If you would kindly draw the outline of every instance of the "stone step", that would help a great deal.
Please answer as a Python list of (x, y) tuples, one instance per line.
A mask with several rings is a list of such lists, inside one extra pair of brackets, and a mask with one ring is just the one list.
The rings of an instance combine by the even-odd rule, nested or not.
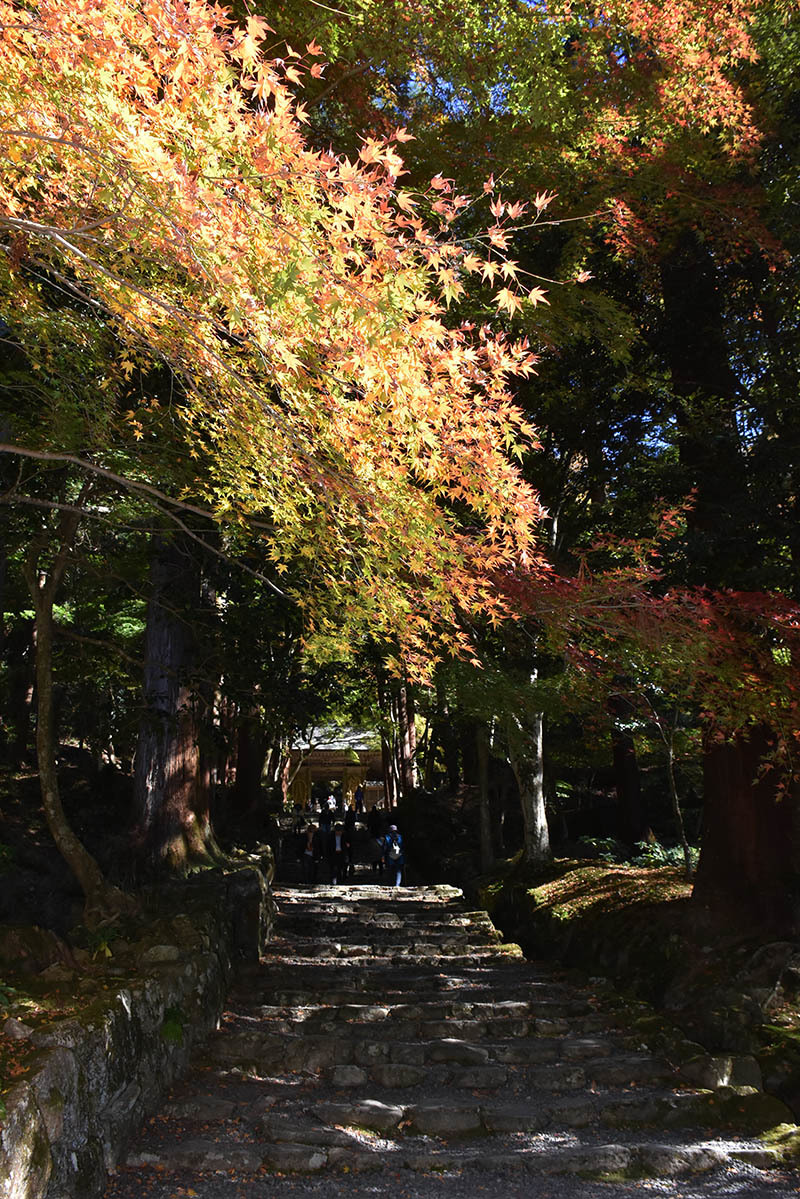
[(461, 963), (473, 965), (500, 957), (520, 958), (519, 951), (500, 942), (478, 942), (474, 939), (463, 937), (410, 941), (404, 936), (400, 937), (357, 942), (335, 939), (296, 939), (272, 945), (264, 956), (265, 963), (278, 956), (287, 957), (300, 962), (306, 961), (319, 962), (321, 958), (351, 959), (374, 963), (388, 960), (393, 963), (436, 963), (442, 956), (456, 964)]
[(374, 945), (438, 945), (443, 944), (483, 946), (501, 944), (502, 939), (496, 928), (471, 928), (455, 922), (435, 924), (432, 928), (421, 921), (416, 927), (405, 923), (385, 924), (372, 921), (348, 921), (338, 916), (337, 920), (281, 920), (278, 925), (280, 937), (271, 946), (284, 945), (290, 953), (294, 946), (311, 941), (334, 941), (339, 943)]
[[(488, 1020), (496, 1028), (500, 1022), (527, 1021), (527, 1027), (514, 1035), (588, 1035), (604, 1031), (614, 1022), (606, 1014), (590, 1011), (573, 1012), (563, 1003), (543, 1001), (531, 1004), (528, 1017), (516, 1017), (502, 1013), (495, 1017), (486, 1016), (481, 1019), (462, 1018), (458, 1013), (462, 1002), (455, 1002), (452, 1012), (427, 1019), (422, 1011), (416, 1019), (396, 1010), (404, 1005), (394, 1003), (394, 994), (384, 992), (368, 1010), (377, 1011), (381, 1007), (389, 1008), (386, 1019), (394, 1023), (408, 1022), (408, 1036), (434, 1037), (448, 1034), (448, 1029), (458, 1028), (459, 1034), (469, 1039), (478, 1039), (486, 1034)], [(311, 989), (300, 991), (288, 991), (276, 990), (272, 997), (281, 1007), (295, 1006), (304, 1011), (312, 1011), (319, 1001), (325, 1010), (335, 1011), (339, 1008), (353, 1009), (359, 997), (363, 999), (364, 993), (353, 990), (316, 992)], [(420, 1027), (413, 1031), (411, 1026), (416, 1024)]]
[(388, 1171), (394, 1176), (402, 1168), (429, 1176), (438, 1174), (475, 1172), (479, 1178), (489, 1172), (506, 1179), (509, 1174), (537, 1176), (574, 1175), (587, 1180), (612, 1181), (665, 1178), (676, 1179), (719, 1172), (735, 1162), (762, 1169), (779, 1164), (777, 1151), (728, 1139), (637, 1142), (604, 1142), (555, 1144), (536, 1140), (532, 1144), (460, 1145), (444, 1147), (431, 1144), (428, 1138), (410, 1138), (388, 1145), (383, 1138), (337, 1132), (310, 1134), (310, 1140), (282, 1139), (277, 1128), (273, 1140), (224, 1145), (205, 1134), (152, 1151), (132, 1152), (127, 1165), (149, 1167), (161, 1173), (199, 1170), (203, 1172), (236, 1171), (237, 1175), (272, 1173), (276, 1175), (313, 1175), (329, 1168), (347, 1175)]
[[(560, 974), (525, 962), (453, 888), (392, 888), (369, 885), (279, 887), (278, 936), (259, 966), (242, 972), (220, 1028), (202, 1049), (202, 1064), (155, 1127), (151, 1140), (133, 1151), (127, 1164), (181, 1172), (181, 1194), (196, 1171), (236, 1171), (237, 1175), (272, 1173), (275, 1196), (295, 1194), (296, 1174), (376, 1172), (375, 1194), (395, 1194), (400, 1169), (428, 1175), (458, 1171), (469, 1194), (468, 1170), (488, 1173), (492, 1193), (506, 1193), (509, 1174), (564, 1174), (610, 1181), (648, 1177), (669, 1178), (774, 1166), (777, 1155), (743, 1133), (785, 1121), (787, 1109), (747, 1086), (702, 1090), (698, 1078), (682, 1081), (670, 1064), (643, 1049), (590, 987), (575, 987)], [(349, 1184), (334, 1178), (325, 1194), (343, 1193)]]
[(282, 886), (276, 887), (274, 893), (280, 909), (293, 904), (310, 907), (339, 905), (366, 908), (373, 911), (388, 910), (420, 911), (429, 910), (441, 913), (448, 910), (469, 911), (461, 891), (451, 887), (395, 887), (361, 882), (357, 885), (303, 884), (290, 887)]
[[(522, 951), (518, 946), (499, 943), (494, 946), (442, 945), (422, 943), (418, 945), (396, 945), (332, 943), (323, 941), (301, 943), (282, 955), (299, 967), (318, 964), (321, 959), (346, 960), (354, 966), (399, 965), (414, 965), (432, 968), (467, 969), (522, 959)], [(263, 958), (267, 964), (272, 956), (277, 957), (277, 950), (270, 949)]]
[[(322, 1126), (366, 1128), (398, 1136), (406, 1133), (447, 1139), (550, 1131), (556, 1128), (567, 1130), (594, 1128), (622, 1129), (657, 1128), (662, 1132), (697, 1127), (732, 1129), (752, 1127), (769, 1128), (768, 1120), (787, 1110), (776, 1100), (772, 1100), (773, 1113), (759, 1093), (727, 1095), (700, 1091), (674, 1091), (615, 1088), (605, 1093), (589, 1092), (578, 1094), (550, 1093), (507, 1100), (488, 1099), (465, 1102), (438, 1095), (412, 1104), (385, 1095), (382, 1100), (324, 1101), (311, 1110)], [(376, 1120), (388, 1120), (387, 1107), (396, 1123), (378, 1129), (364, 1119), (374, 1110)]]
[(236, 992), (246, 987), (250, 993), (262, 991), (266, 1003), (272, 991), (283, 990), (301, 994), (307, 991), (333, 993), (355, 992), (368, 997), (373, 993), (402, 996), (404, 1001), (416, 997), (476, 998), (488, 1001), (500, 991), (503, 999), (522, 1000), (534, 997), (554, 1003), (561, 1002), (571, 1013), (597, 1006), (591, 994), (528, 977), (513, 960), (501, 959), (477, 967), (469, 966), (458, 968), (450, 959), (446, 963), (448, 970), (442, 970), (440, 961), (421, 963), (400, 958), (395, 962), (327, 958), (323, 961), (263, 959), (263, 968), (248, 971)]
[(611, 1045), (594, 1039), (521, 1038), (517, 1040), (477, 1041), (455, 1036), (403, 1040), (393, 1036), (375, 1038), (365, 1024), (357, 1037), (345, 1026), (333, 1025), (330, 1032), (310, 1031), (301, 1036), (279, 1022), (268, 1022), (266, 1027), (227, 1029), (208, 1043), (209, 1059), (261, 1073), (324, 1072), (334, 1086), (348, 1088), (374, 1083), (389, 1088), (418, 1086), (493, 1089), (506, 1086), (547, 1091), (593, 1087), (641, 1086), (676, 1082), (675, 1072), (668, 1064), (647, 1054), (611, 1055)]
[[(252, 1139), (238, 1138), (226, 1144), (204, 1127), (185, 1140), (170, 1139), (159, 1146), (129, 1153), (127, 1167), (148, 1167), (160, 1173), (233, 1170), (238, 1174), (310, 1175), (327, 1169), (349, 1174), (388, 1172), (396, 1182), (396, 1170), (405, 1169), (430, 1176), (458, 1171), (466, 1182), (474, 1170), (476, 1187), (482, 1188), (481, 1177), (491, 1173), (505, 1180), (510, 1175), (576, 1175), (586, 1180), (613, 1181), (649, 1179), (677, 1179), (720, 1171), (738, 1162), (752, 1169), (768, 1169), (779, 1163), (775, 1149), (731, 1138), (670, 1138), (667, 1132), (650, 1141), (617, 1139), (610, 1141), (578, 1131), (564, 1139), (538, 1135), (474, 1139), (467, 1133), (444, 1144), (439, 1137), (415, 1133), (410, 1125), (394, 1138), (398, 1112), (404, 1120), (402, 1105), (361, 1102), (353, 1122), (324, 1126), (300, 1114), (268, 1115)], [(432, 1123), (433, 1106), (418, 1117), (427, 1128)]]
[(456, 909), (448, 914), (429, 909), (416, 914), (406, 911), (398, 912), (393, 907), (379, 911), (369, 908), (358, 911), (351, 905), (321, 905), (317, 908), (310, 908), (306, 905), (298, 905), (293, 909), (283, 903), (279, 909), (279, 921), (282, 928), (296, 931), (307, 926), (316, 929), (337, 927), (354, 933), (360, 928), (433, 932), (441, 930), (456, 930), (478, 934), (483, 930), (497, 936), (497, 931), (486, 915)]
[[(356, 1044), (366, 1042), (377, 1044), (396, 1042), (432, 1042), (442, 1039), (457, 1038), (463, 1042), (478, 1043), (514, 1038), (519, 1052), (523, 1052), (519, 1043), (538, 1042), (557, 1036), (554, 1020), (528, 1017), (524, 1018), (503, 1017), (468, 1020), (455, 1018), (432, 1020), (397, 1019), (390, 1013), (382, 1022), (356, 1021), (349, 1023), (342, 1018), (340, 1009), (332, 1008), (294, 1018), (266, 1017), (261, 1024), (265, 1033), (283, 1035), (329, 1035), (348, 1040)], [(563, 1036), (572, 1031), (575, 1035), (578, 1025), (563, 1020), (559, 1026)]]
[[(350, 1002), (325, 1003), (315, 1002), (299, 1005), (291, 1002), (258, 1007), (258, 1013), (263, 1021), (280, 1021), (295, 1031), (300, 1028), (311, 1031), (330, 1024), (380, 1037), (396, 1036), (399, 1026), (415, 1026), (423, 1022), (456, 1020), (491, 1025), (502, 1029), (511, 1024), (526, 1024), (540, 1018), (551, 1018), (556, 1014), (565, 1014), (566, 1004), (546, 999), (509, 1000), (492, 1003), (484, 1000), (446, 999), (438, 997), (410, 1002), (389, 1001), (368, 1003)], [(594, 1014), (593, 1010), (576, 1004), (576, 1015)], [(363, 997), (357, 992), (347, 992), (356, 998)], [(308, 992), (309, 999), (315, 993)]]
[(286, 1174), (313, 1174), (327, 1167), (357, 1174), (387, 1169), (394, 1171), (403, 1168), (427, 1175), (444, 1175), (467, 1170), (492, 1171), (503, 1176), (520, 1174), (549, 1176), (563, 1174), (598, 1180), (641, 1179), (645, 1177), (682, 1177), (707, 1174), (737, 1161), (762, 1167), (777, 1163), (777, 1152), (750, 1147), (701, 1141), (687, 1144), (607, 1144), (560, 1147), (505, 1147), (489, 1151), (474, 1147), (467, 1149), (436, 1149), (424, 1143), (403, 1145), (388, 1151), (383, 1144), (374, 1148), (349, 1144), (329, 1145), (306, 1145), (283, 1143), (272, 1145), (262, 1160), (267, 1169)]

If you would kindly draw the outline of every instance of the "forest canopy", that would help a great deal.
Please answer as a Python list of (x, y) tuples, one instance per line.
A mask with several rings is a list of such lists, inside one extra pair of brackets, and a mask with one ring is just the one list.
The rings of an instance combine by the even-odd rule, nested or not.
[(394, 788), (476, 781), (489, 755), (512, 770), (525, 822), (524, 857), (546, 861), (557, 796), (608, 755), (626, 838), (648, 829), (636, 781), (637, 753), (667, 762), (663, 785), (680, 826), (680, 791), (737, 792), (736, 804), (706, 805), (704, 895), (739, 892), (773, 872), (768, 911), (786, 908), (797, 864), (743, 848), (734, 813), (782, 799), (781, 822), (794, 819), (797, 721), (797, 231), (786, 215), (796, 201), (797, 109), (786, 50), (797, 42), (797, 13), (778, 1), (701, 2), (524, 5), (508, 0), (374, 0), (223, 7), (196, 0), (0, 4), (0, 367), (0, 467), (2, 474), (3, 737), (10, 761), (25, 761), (34, 719), (47, 820), (93, 904), (112, 900), (62, 817), (55, 764), (60, 742), (89, 745), (131, 779), (133, 841), (147, 858), (176, 865), (215, 852), (210, 794), (280, 788), (290, 739), (332, 711), (382, 724)]

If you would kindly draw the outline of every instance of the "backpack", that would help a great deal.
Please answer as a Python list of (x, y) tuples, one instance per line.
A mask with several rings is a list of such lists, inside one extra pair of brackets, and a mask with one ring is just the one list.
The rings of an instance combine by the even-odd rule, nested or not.
[(390, 839), (388, 847), (388, 860), (394, 862), (398, 860), (401, 856), (401, 848), (398, 837), (394, 837)]

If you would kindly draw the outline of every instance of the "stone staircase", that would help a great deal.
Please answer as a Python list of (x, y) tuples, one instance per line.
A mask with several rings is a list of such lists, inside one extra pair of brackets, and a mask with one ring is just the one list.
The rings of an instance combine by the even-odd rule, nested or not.
[(564, 1175), (602, 1180), (703, 1175), (766, 1180), (778, 1157), (756, 1134), (790, 1117), (784, 1107), (752, 1086), (699, 1088), (628, 1032), (606, 996), (523, 960), (518, 946), (504, 944), (485, 913), (470, 910), (461, 893), (449, 887), (395, 888), (365, 886), (277, 888), (278, 932), (265, 959), (240, 980), (218, 1030), (157, 1119), (151, 1122), (107, 1193), (125, 1199), (153, 1190), (153, 1178), (170, 1179), (193, 1192), (206, 1171), (234, 1171), (240, 1180), (275, 1175), (270, 1194), (294, 1175), (372, 1172), (442, 1174), (478, 1170), (486, 1174)]

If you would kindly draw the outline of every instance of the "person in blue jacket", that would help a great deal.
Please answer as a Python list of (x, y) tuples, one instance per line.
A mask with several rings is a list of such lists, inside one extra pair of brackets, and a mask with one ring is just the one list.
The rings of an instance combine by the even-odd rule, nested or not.
[(397, 886), (401, 885), (405, 861), (403, 841), (396, 825), (391, 824), (385, 839), (383, 860), (388, 873), (388, 878), (390, 885)]

